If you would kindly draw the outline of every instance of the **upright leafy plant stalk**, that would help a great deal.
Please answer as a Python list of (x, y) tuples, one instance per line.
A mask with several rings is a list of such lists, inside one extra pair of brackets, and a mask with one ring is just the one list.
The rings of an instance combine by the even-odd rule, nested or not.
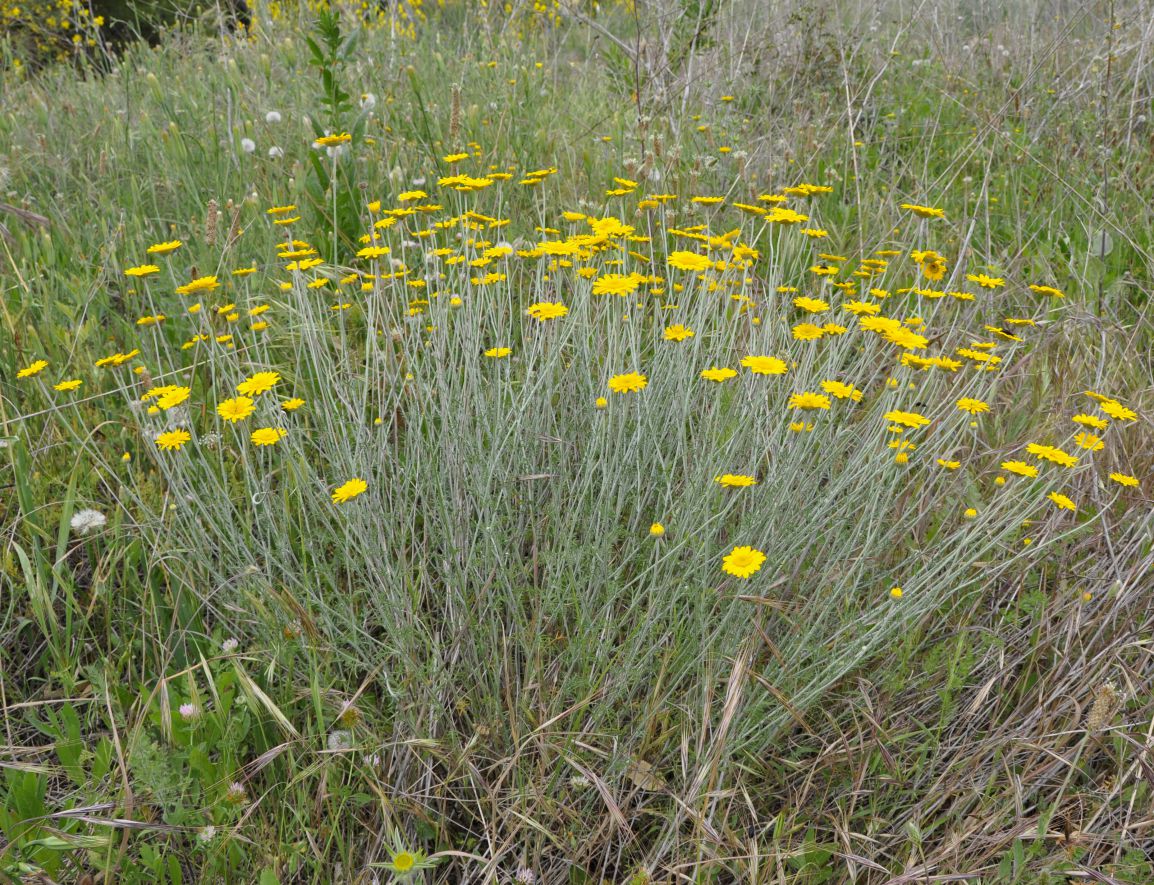
[(366, 116), (353, 117), (357, 109), (341, 84), (348, 62), (355, 55), (358, 33), (342, 36), (338, 12), (324, 8), (319, 14), (315, 26), (315, 35), (306, 37), (306, 43), (311, 53), (310, 64), (319, 70), (321, 90), (317, 101), (324, 110), (323, 119), (313, 119), (317, 150), (310, 154), (311, 173), (306, 186), (313, 207), (318, 228), (328, 233), (329, 260), (338, 262), (342, 245), (347, 248), (355, 243), (358, 215), (353, 193), (351, 150), (363, 140)]

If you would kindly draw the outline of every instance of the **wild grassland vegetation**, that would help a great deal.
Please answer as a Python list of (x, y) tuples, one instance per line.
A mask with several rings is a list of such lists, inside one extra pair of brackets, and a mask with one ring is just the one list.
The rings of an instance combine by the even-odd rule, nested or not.
[(230, 31), (210, 15), (95, 67), (13, 65), (17, 42), (3, 44), (3, 278), (0, 665), (2, 874), (135, 881), (914, 881), (944, 875), (1055, 882), (1089, 874), (1149, 882), (1151, 543), (1150, 133), (1152, 23), (1139, 4), (786, 4), (776, 9), (688, 1), (598, 8), (563, 4), (407, 6), (404, 19), (358, 9), (254, 4), (249, 28)]

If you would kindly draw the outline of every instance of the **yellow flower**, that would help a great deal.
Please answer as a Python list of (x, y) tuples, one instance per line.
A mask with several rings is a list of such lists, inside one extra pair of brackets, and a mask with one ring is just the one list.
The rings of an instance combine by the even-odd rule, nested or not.
[(1078, 458), (1052, 446), (1030, 443), (1027, 447), (1027, 452), (1042, 460), (1046, 460), (1064, 467), (1071, 468), (1078, 463)]
[(793, 299), (794, 306), (811, 313), (820, 313), (829, 310), (829, 304), (821, 299), (817, 299), (804, 296), (800, 296)]
[(909, 203), (903, 203), (900, 208), (913, 212), (917, 216), (925, 218), (935, 218), (944, 219), (945, 215), (944, 210), (938, 208)]
[(257, 446), (270, 446), (274, 445), (282, 439), (287, 433), (284, 429), (272, 427), (264, 427), (256, 429), (251, 433), (250, 438), (252, 443)]
[(1137, 413), (1113, 399), (1104, 399), (1100, 401), (1100, 409), (1112, 418), (1119, 420), (1133, 421), (1137, 419)]
[(1099, 417), (1086, 414), (1079, 414), (1072, 417), (1072, 421), (1081, 425), (1093, 428), (1099, 430), (1105, 429), (1109, 425), (1108, 421)]
[(150, 264), (146, 264), (125, 269), (124, 274), (130, 277), (144, 277), (160, 273), (160, 267)]
[(598, 409), (605, 409), (608, 405), (608, 400), (604, 397), (598, 397), (595, 402), (595, 407)]
[(1138, 487), (1140, 483), (1136, 477), (1118, 472), (1109, 474), (1109, 479), (1125, 487)]
[(752, 476), (737, 474), (725, 474), (715, 477), (714, 481), (722, 486), (732, 488), (753, 486), (757, 484), (757, 480)]
[(147, 254), (164, 255), (169, 254), (179, 248), (184, 244), (179, 240), (174, 240), (151, 245), (147, 250)]
[(17, 372), (17, 378), (26, 378), (35, 376), (44, 370), (49, 364), (47, 360), (37, 360)]
[(936, 463), (940, 466), (948, 470), (955, 470), (961, 467), (961, 462), (952, 460), (940, 459), (936, 459)]
[(281, 379), (279, 373), (272, 371), (264, 371), (255, 373), (236, 387), (237, 392), (246, 396), (255, 396), (271, 390)]
[(1096, 452), (1102, 450), (1105, 446), (1104, 441), (1099, 437), (1093, 434), (1085, 432), (1082, 432), (1075, 435), (1074, 439), (1076, 443), (1080, 448)]
[(678, 342), (683, 341), (694, 336), (695, 333), (687, 327), (681, 324), (674, 324), (665, 328), (663, 334), (664, 339)]
[(737, 376), (737, 372), (730, 368), (711, 367), (700, 372), (700, 377), (704, 379), (720, 383)]
[(979, 285), (980, 287), (988, 289), (995, 289), (1004, 286), (1005, 280), (1001, 278), (991, 277), (985, 274), (967, 274), (966, 279)]
[(739, 578), (746, 579), (759, 570), (766, 559), (766, 555), (761, 551), (749, 546), (737, 546), (728, 554), (723, 559), (722, 571)]
[(568, 313), (568, 309), (563, 303), (557, 302), (539, 302), (530, 306), (526, 311), (529, 316), (541, 322), (552, 319), (564, 317)]
[(401, 851), (393, 855), (391, 865), (396, 872), (404, 874), (412, 870), (416, 863), (416, 859), (414, 855), (407, 851)]
[(883, 416), (885, 420), (910, 428), (918, 428), (929, 424), (931, 420), (917, 413), (894, 410), (887, 413)]
[(484, 351), (484, 356), (495, 359), (507, 358), (512, 352), (511, 348), (505, 347), (495, 347)]
[(964, 398), (957, 400), (956, 404), (958, 409), (966, 412), (972, 415), (988, 412), (989, 408), (988, 404), (980, 400), (971, 398)]
[(610, 391), (617, 393), (625, 393), (638, 392), (644, 389), (648, 385), (647, 377), (643, 374), (634, 372), (615, 375), (610, 378), (608, 384)]
[(649, 533), (651, 537), (662, 537), (665, 533), (665, 528), (660, 522), (655, 522), (650, 526)]
[(889, 594), (892, 598), (897, 599), (901, 599), (903, 595), (903, 591), (901, 587), (895, 586), (890, 589)]
[(1031, 478), (1038, 476), (1038, 468), (1026, 462), (1018, 460), (1011, 460), (1000, 463), (1002, 469), (1020, 476)]
[(54, 386), (55, 390), (63, 392), (72, 391), (77, 389), (84, 383), (79, 379), (64, 380)]
[(177, 294), (184, 295), (188, 295), (202, 291), (212, 291), (219, 288), (220, 284), (216, 276), (206, 276), (197, 278), (186, 284), (181, 286), (176, 289)]
[(332, 492), (332, 499), (334, 503), (343, 504), (363, 493), (367, 490), (367, 483), (363, 480), (359, 478), (354, 478), (347, 481)]
[(176, 450), (180, 450), (183, 445), (191, 440), (191, 436), (188, 431), (181, 429), (175, 429), (160, 434), (156, 437), (155, 442), (159, 449), (166, 451)]
[(788, 365), (782, 360), (777, 357), (748, 355), (741, 360), (741, 365), (755, 374), (766, 375), (779, 375), (788, 372)]
[(802, 323), (793, 327), (792, 332), (793, 338), (800, 341), (808, 341), (820, 339), (826, 334), (825, 330), (821, 327), (810, 323)]
[(294, 411), (305, 404), (305, 400), (300, 398), (291, 398), (282, 402), (281, 405), (282, 410), (289, 412)]
[(839, 399), (850, 399), (855, 402), (859, 402), (863, 397), (863, 392), (857, 389), (854, 385), (832, 380), (824, 380), (820, 386), (825, 392)]
[(667, 257), (667, 263), (676, 269), (688, 271), (702, 271), (713, 267), (713, 262), (710, 258), (691, 251), (673, 251)]
[(235, 423), (248, 417), (255, 411), (255, 403), (250, 397), (240, 396), (235, 398), (222, 401), (216, 409), (220, 417), (235, 424)]
[(351, 134), (347, 133), (339, 133), (320, 137), (315, 140), (314, 144), (323, 147), (331, 147), (350, 142), (352, 138)]
[(977, 514), (977, 510), (974, 508), (966, 508), (963, 514), (964, 518), (971, 519), (976, 518)]
[(814, 410), (829, 410), (831, 403), (829, 397), (824, 395), (810, 392), (793, 393), (789, 398), (788, 406), (795, 409)]
[(1060, 493), (1051, 491), (1047, 496), (1059, 509), (1064, 509), (1072, 511), (1076, 511), (1076, 505), (1070, 498)]

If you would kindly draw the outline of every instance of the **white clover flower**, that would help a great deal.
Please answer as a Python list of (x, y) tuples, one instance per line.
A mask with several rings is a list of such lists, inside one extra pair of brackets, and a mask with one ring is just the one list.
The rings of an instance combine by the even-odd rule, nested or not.
[(533, 885), (536, 881), (536, 876), (534, 871), (527, 867), (522, 867), (515, 873), (515, 881), (521, 885)]
[(221, 649), (224, 654), (231, 654), (237, 650), (239, 646), (239, 641), (235, 638), (229, 638), (224, 640), (221, 644)]
[(269, 147), (268, 153), (269, 159), (278, 159), (284, 157), (284, 152), (282, 148), (278, 146)]
[(265, 117), (266, 123), (273, 124), (281, 123), (282, 118), (281, 113), (275, 110), (271, 110), (266, 113)]
[(70, 522), (71, 528), (79, 534), (84, 535), (92, 531), (102, 528), (106, 525), (107, 520), (104, 514), (94, 509), (83, 509), (73, 514)]
[(255, 142), (249, 138), (241, 138), (240, 145), (241, 149), (247, 154), (251, 154), (255, 152), (256, 148)]
[(208, 825), (198, 830), (197, 839), (202, 843), (207, 843), (212, 841), (216, 833), (216, 827), (213, 825)]

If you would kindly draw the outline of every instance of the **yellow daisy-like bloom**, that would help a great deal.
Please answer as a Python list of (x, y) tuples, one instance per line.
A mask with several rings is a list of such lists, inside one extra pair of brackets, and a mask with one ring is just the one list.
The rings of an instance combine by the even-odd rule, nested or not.
[(825, 329), (814, 324), (808, 323), (802, 323), (792, 327), (792, 335), (794, 339), (801, 341), (808, 341), (817, 340), (823, 337), (826, 333)]
[(1078, 414), (1071, 418), (1072, 421), (1081, 425), (1093, 428), (1093, 429), (1100, 430), (1107, 428), (1109, 424), (1107, 420), (1099, 417), (1086, 414)]
[(124, 274), (130, 277), (145, 277), (159, 273), (160, 269), (157, 265), (147, 264), (137, 266), (125, 269)]
[(283, 429), (274, 427), (264, 427), (256, 429), (251, 433), (250, 438), (252, 443), (257, 446), (271, 446), (276, 444), (286, 435), (287, 431)]
[(235, 423), (248, 417), (255, 411), (255, 403), (250, 397), (240, 396), (235, 398), (222, 401), (217, 408), (218, 415), (225, 420)]
[(804, 296), (800, 296), (793, 299), (794, 306), (811, 313), (820, 313), (829, 310), (829, 304), (821, 299), (817, 299)]
[(147, 254), (162, 255), (166, 255), (180, 248), (184, 243), (179, 240), (174, 240), (151, 245), (147, 250)]
[(1140, 485), (1139, 481), (1136, 477), (1118, 472), (1109, 473), (1109, 479), (1125, 487), (1137, 487)]
[(641, 281), (638, 277), (632, 274), (628, 275), (616, 274), (607, 274), (594, 281), (591, 294), (598, 295), (610, 294), (624, 297), (630, 295), (638, 289)]
[(1044, 285), (1038, 285), (1030, 284), (1029, 289), (1036, 293), (1056, 298), (1064, 298), (1065, 296), (1063, 292), (1056, 288)]
[(470, 155), (466, 152), (450, 154), (442, 157), (443, 163), (452, 164), (467, 159)]
[(737, 474), (725, 474), (715, 477), (714, 481), (722, 486), (732, 488), (755, 486), (758, 482), (753, 476)]
[(954, 460), (948, 460), (938, 458), (940, 459), (936, 459), (936, 463), (940, 466), (948, 470), (956, 470), (961, 467), (961, 462)]
[(273, 216), (286, 215), (297, 210), (297, 204), (288, 204), (290, 205), (276, 206), (266, 209), (266, 213)]
[(665, 533), (665, 527), (660, 522), (655, 522), (650, 526), (649, 533), (651, 537), (662, 537)]
[(314, 144), (323, 147), (331, 147), (350, 142), (352, 138), (351, 134), (347, 133), (338, 133), (320, 137), (315, 140)]
[(647, 385), (648, 381), (646, 375), (636, 372), (620, 374), (613, 376), (609, 379), (608, 386), (611, 391), (615, 393), (627, 393), (638, 392), (644, 389)]
[(879, 314), (881, 310), (881, 306), (874, 303), (858, 301), (850, 301), (842, 304), (842, 309), (847, 311), (855, 315), (874, 315)]
[(977, 517), (977, 509), (970, 507), (972, 508), (966, 508), (963, 512), (963, 516), (967, 519), (973, 519)]
[(191, 393), (191, 388), (184, 386), (173, 385), (167, 387), (157, 396), (156, 401), (157, 406), (164, 410), (170, 409), (186, 401), (189, 397)]
[(676, 251), (669, 253), (666, 264), (677, 269), (687, 271), (702, 271), (713, 267), (713, 262), (709, 257), (690, 251)]
[(755, 374), (764, 375), (780, 375), (788, 372), (788, 366), (784, 361), (775, 357), (750, 355), (743, 358), (740, 364)]
[(930, 419), (918, 413), (894, 410), (887, 413), (883, 416), (885, 420), (906, 427), (915, 429), (930, 424)]
[(855, 402), (859, 402), (863, 397), (863, 392), (857, 389), (854, 385), (832, 380), (826, 380), (821, 383), (822, 390), (831, 395), (839, 399), (850, 399)]
[(188, 283), (177, 288), (176, 291), (178, 295), (188, 295), (203, 291), (212, 291), (219, 288), (220, 284), (216, 276), (209, 275), (195, 279)]
[(909, 203), (902, 203), (900, 209), (911, 211), (916, 215), (923, 218), (933, 218), (944, 219), (945, 215), (944, 210), (938, 208)]
[(814, 410), (826, 410), (830, 409), (831, 401), (828, 396), (811, 392), (792, 393), (788, 401), (788, 406), (795, 409)]
[(1118, 420), (1135, 421), (1138, 416), (1136, 412), (1128, 408), (1116, 400), (1110, 399), (1105, 399), (1100, 401), (1100, 409), (1112, 418)]
[(761, 568), (766, 559), (766, 555), (761, 551), (750, 546), (735, 546), (731, 552), (724, 557), (721, 569), (728, 574), (746, 580)]
[(527, 314), (540, 322), (563, 317), (569, 312), (568, 308), (563, 303), (557, 302), (540, 302), (532, 305), (526, 310)]
[(981, 400), (970, 398), (960, 398), (956, 404), (958, 409), (973, 415), (988, 412), (989, 408), (988, 404)]
[(414, 855), (407, 851), (401, 851), (393, 855), (391, 865), (396, 872), (404, 874), (412, 870), (416, 863), (416, 859)]
[(692, 337), (696, 334), (687, 327), (681, 324), (674, 324), (665, 328), (663, 334), (663, 338), (667, 340), (680, 342)]
[(271, 390), (281, 379), (280, 373), (273, 371), (262, 371), (254, 374), (238, 385), (236, 389), (238, 393), (247, 396), (255, 396)]
[(345, 503), (349, 501), (363, 493), (367, 490), (367, 483), (363, 480), (359, 478), (354, 478), (347, 481), (338, 487), (333, 491), (331, 496), (334, 503), (341, 504)]
[(986, 289), (995, 289), (1005, 285), (1005, 280), (1001, 278), (992, 277), (985, 274), (967, 274), (966, 279)]
[(1064, 467), (1071, 468), (1078, 463), (1078, 458), (1052, 446), (1030, 443), (1027, 447), (1027, 452), (1042, 460), (1046, 460)]
[(63, 380), (54, 386), (54, 389), (61, 392), (66, 392), (76, 390), (82, 385), (83, 381), (79, 379)]
[(895, 586), (890, 589), (889, 594), (893, 599), (901, 599), (903, 595), (903, 590), (900, 586)]
[(282, 402), (281, 405), (282, 410), (288, 412), (295, 411), (305, 404), (305, 400), (301, 398), (291, 398)]
[(174, 429), (160, 434), (156, 437), (155, 442), (158, 448), (164, 451), (169, 451), (180, 450), (184, 444), (191, 440), (191, 436), (188, 431), (181, 429)]
[(1020, 476), (1031, 478), (1038, 476), (1038, 468), (1026, 462), (1018, 460), (1011, 460), (1000, 463), (1002, 469)]
[(21, 379), (35, 376), (44, 370), (49, 364), (47, 360), (37, 360), (17, 372), (17, 378)]
[(507, 347), (495, 347), (484, 351), (484, 356), (489, 358), (498, 359), (508, 357), (512, 352), (511, 348)]
[(714, 366), (700, 372), (701, 378), (719, 383), (737, 376), (737, 372), (731, 368)]
[(1076, 505), (1070, 498), (1060, 493), (1051, 491), (1047, 496), (1058, 508), (1072, 511), (1076, 511)]
[(1104, 441), (1099, 437), (1091, 433), (1085, 432), (1075, 434), (1074, 441), (1080, 448), (1094, 452), (1101, 451), (1105, 446)]
[(595, 407), (600, 410), (607, 408), (608, 404), (608, 400), (604, 397), (598, 397), (595, 401)]

